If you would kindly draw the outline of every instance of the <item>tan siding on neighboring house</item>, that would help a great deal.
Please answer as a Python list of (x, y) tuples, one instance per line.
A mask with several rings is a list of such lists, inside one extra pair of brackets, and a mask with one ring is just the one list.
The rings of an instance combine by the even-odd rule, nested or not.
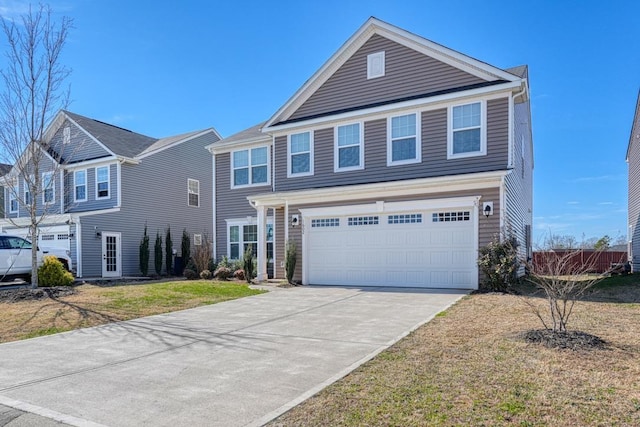
[[(483, 80), (444, 63), (378, 35), (374, 35), (349, 59), (307, 100), (297, 109), (289, 119), (295, 119), (382, 102), (391, 101), (401, 98), (425, 94), (484, 82)], [(367, 54), (385, 51), (385, 76), (367, 80)]]
[(421, 112), (422, 132), (422, 162), (397, 166), (387, 166), (387, 119), (377, 119), (364, 122), (364, 169), (345, 172), (334, 172), (334, 128), (315, 129), (314, 134), (314, 176), (308, 176), (287, 178), (287, 136), (280, 136), (275, 139), (276, 179), (276, 191), (284, 191), (389, 181), (501, 170), (506, 168), (508, 160), (508, 98), (501, 98), (487, 101), (487, 155), (447, 160), (447, 108)]

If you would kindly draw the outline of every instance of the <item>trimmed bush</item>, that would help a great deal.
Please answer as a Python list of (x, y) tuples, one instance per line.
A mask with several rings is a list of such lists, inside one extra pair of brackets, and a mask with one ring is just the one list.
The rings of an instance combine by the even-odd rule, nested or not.
[(139, 263), (140, 271), (143, 276), (148, 276), (149, 260), (149, 238), (147, 232), (147, 225), (145, 224), (143, 237), (140, 244), (139, 251)]
[(157, 232), (154, 249), (154, 263), (155, 271), (158, 276), (161, 274), (163, 260), (162, 245), (162, 238), (158, 230)]
[(187, 228), (183, 229), (181, 244), (181, 252), (183, 260), (183, 264), (188, 265), (191, 260), (190, 245), (190, 237), (186, 229)]
[(43, 265), (38, 268), (38, 272), (39, 286), (45, 287), (56, 286), (71, 286), (74, 281), (73, 275), (65, 269), (62, 263), (54, 256), (50, 255), (46, 255), (43, 259)]
[(494, 292), (507, 292), (511, 290), (512, 286), (516, 282), (519, 263), (517, 249), (518, 244), (516, 239), (511, 236), (501, 241), (497, 236), (487, 245), (479, 249), (478, 265), (484, 275), (484, 278), (481, 289)]
[(297, 251), (296, 244), (292, 241), (287, 241), (286, 245), (285, 254), (285, 263), (286, 277), (289, 284), (292, 284), (293, 276), (295, 271), (297, 260)]
[(238, 280), (244, 281), (245, 279), (245, 272), (243, 269), (239, 269), (234, 272), (234, 278), (236, 278)]
[(198, 277), (197, 273), (193, 270), (188, 268), (185, 268), (183, 273), (185, 278), (188, 280), (196, 280)]
[(247, 248), (244, 253), (243, 260), (243, 266), (245, 279), (249, 284), (255, 276), (254, 265), (254, 258), (251, 245), (247, 245)]
[(171, 233), (169, 225), (166, 230), (165, 243), (165, 256), (166, 274), (171, 276), (172, 272), (179, 275), (183, 272), (173, 272), (173, 244), (171, 238)]
[(204, 280), (209, 280), (212, 278), (212, 274), (210, 270), (204, 269), (206, 270), (201, 271), (200, 274), (200, 278)]
[(214, 277), (220, 280), (226, 280), (232, 276), (232, 271), (230, 268), (226, 267), (222, 266), (224, 267), (218, 267), (214, 273)]

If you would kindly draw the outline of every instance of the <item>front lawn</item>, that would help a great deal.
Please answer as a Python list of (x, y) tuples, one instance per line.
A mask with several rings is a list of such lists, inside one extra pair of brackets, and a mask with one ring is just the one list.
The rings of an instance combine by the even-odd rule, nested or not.
[(101, 324), (191, 308), (239, 298), (264, 292), (259, 290), (250, 289), (246, 284), (235, 282), (200, 281), (179, 281), (170, 282), (113, 286), (105, 287), (86, 284), (76, 287), (76, 294), (37, 300), (27, 300), (16, 302), (0, 302), (0, 342), (6, 342), (61, 332)]
[[(579, 351), (551, 349), (523, 341), (519, 335), (524, 331), (543, 327), (521, 298), (534, 298), (499, 294), (478, 294), (467, 297), (371, 361), (282, 416), (271, 424), (275, 426), (367, 426), (374, 425), (399, 426), (640, 426), (640, 275), (605, 279), (584, 302), (578, 302), (568, 329), (578, 329), (606, 340), (606, 349)], [(536, 303), (545, 304), (545, 299), (535, 298)]]

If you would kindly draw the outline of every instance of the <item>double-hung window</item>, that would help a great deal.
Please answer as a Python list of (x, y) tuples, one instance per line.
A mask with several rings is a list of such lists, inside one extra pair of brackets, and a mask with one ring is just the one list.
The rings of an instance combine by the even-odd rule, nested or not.
[(461, 105), (457, 105), (449, 107), (448, 157), (449, 158), (468, 157), (486, 154), (486, 146), (485, 137), (486, 131), (485, 104), (483, 100), (477, 102)]
[(86, 170), (78, 170), (74, 172), (74, 202), (82, 202), (87, 200), (87, 174)]
[(195, 207), (199, 207), (199, 181), (194, 179), (188, 179), (188, 206)]
[(53, 172), (46, 172), (42, 174), (42, 181), (41, 181), (43, 197), (43, 204), (49, 204), (54, 202), (55, 192), (54, 188)]
[(26, 179), (24, 182), (24, 202), (26, 206), (29, 206), (33, 204), (32, 194), (30, 191), (30, 186), (34, 181), (34, 177), (30, 176), (28, 182)]
[(18, 201), (15, 192), (11, 189), (9, 187), (8, 191), (9, 195), (9, 211), (10, 213), (14, 213), (18, 212)]
[(259, 147), (250, 149), (232, 152), (232, 177), (233, 187), (236, 187), (268, 184), (269, 180), (268, 161), (269, 156), (268, 147)]
[(421, 142), (419, 133), (420, 125), (419, 115), (415, 113), (391, 117), (388, 120), (387, 166), (413, 163), (417, 163), (421, 161)]
[(288, 146), (288, 177), (298, 176), (313, 175), (314, 171), (313, 166), (313, 139), (312, 132), (303, 132), (289, 135)]
[(109, 166), (104, 166), (96, 168), (96, 199), (105, 199), (110, 197), (110, 191), (109, 178), (110, 174), (109, 170)]
[(334, 158), (335, 160), (334, 168), (335, 172), (352, 170), (363, 169), (364, 165), (364, 153), (362, 139), (363, 141), (360, 122), (359, 123), (337, 126), (336, 131)]
[[(228, 244), (229, 256), (228, 254), (229, 259), (242, 259), (245, 251), (250, 247), (251, 247), (254, 258), (257, 256), (257, 247), (258, 237), (257, 224), (239, 224), (237, 223), (228, 225), (229, 246)], [(267, 259), (273, 259), (273, 228), (272, 223), (267, 223), (267, 231), (266, 240), (267, 244)]]

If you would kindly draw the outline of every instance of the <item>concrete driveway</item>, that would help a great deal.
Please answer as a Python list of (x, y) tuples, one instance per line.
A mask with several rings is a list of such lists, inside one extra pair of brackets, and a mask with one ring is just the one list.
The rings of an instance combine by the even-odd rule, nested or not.
[(231, 426), (260, 425), (289, 409), (362, 364), (464, 296), (466, 291), (386, 288), (299, 287), (280, 289), (264, 294), (209, 306), (0, 345), (0, 405), (28, 412), (24, 417), (36, 417), (42, 425), (51, 425), (54, 420), (72, 425), (141, 426)]

